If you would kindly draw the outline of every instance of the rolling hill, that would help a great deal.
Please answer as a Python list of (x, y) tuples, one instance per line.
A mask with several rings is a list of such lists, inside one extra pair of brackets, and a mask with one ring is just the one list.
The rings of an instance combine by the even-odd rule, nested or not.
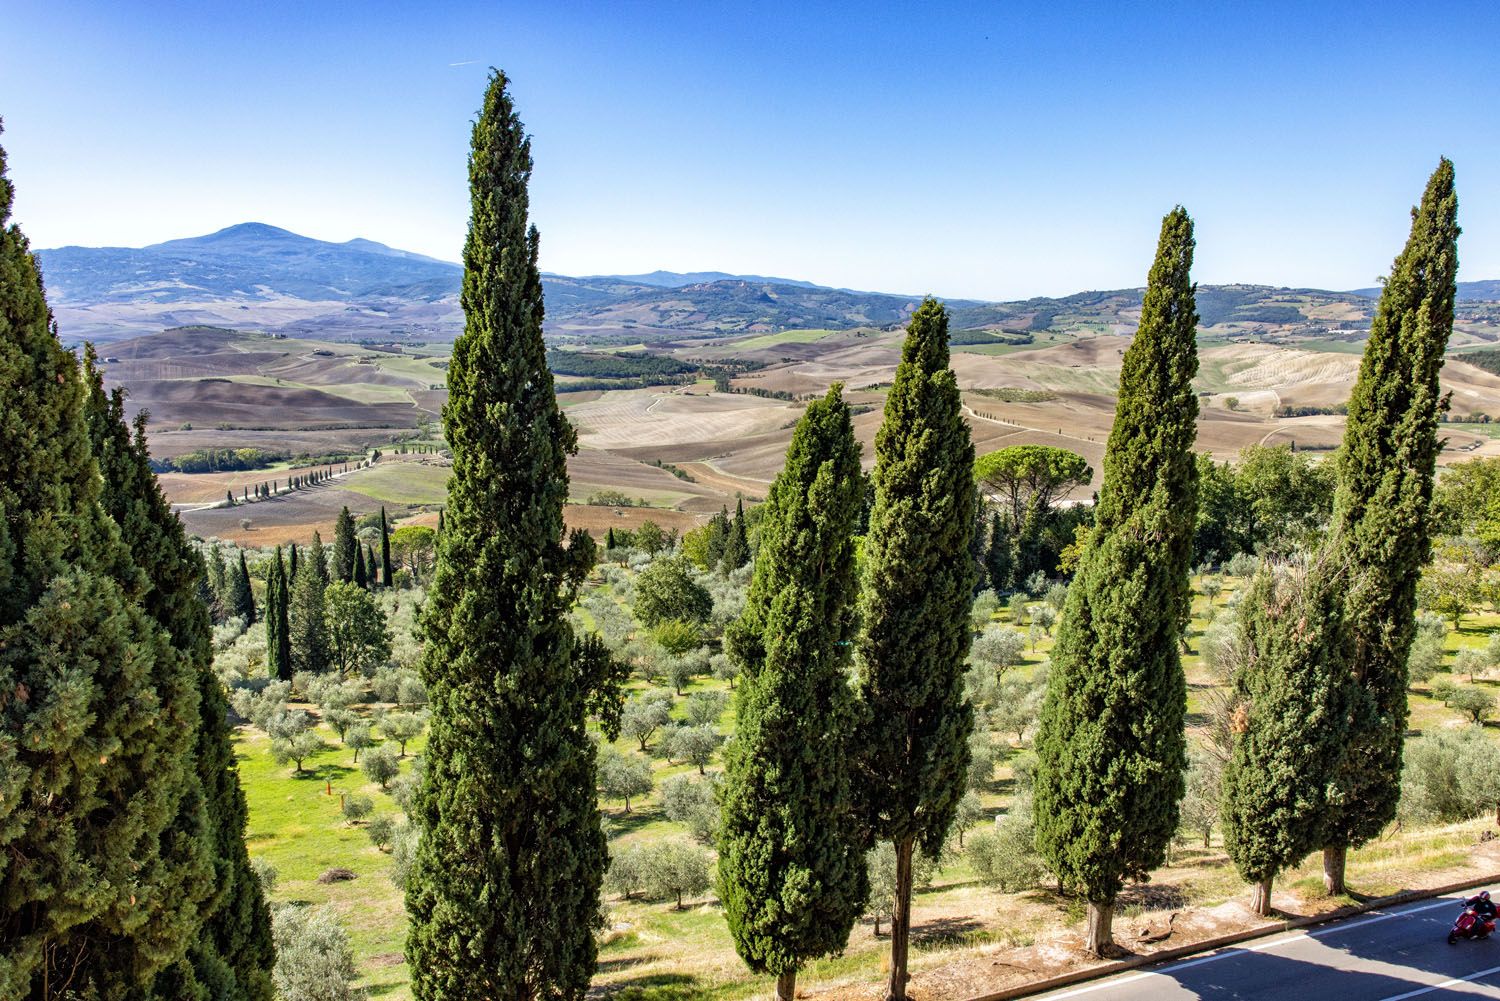
[[(316, 240), (262, 223), (242, 223), (211, 234), (136, 248), (66, 247), (38, 252), (63, 339), (73, 343), (86, 339), (105, 342), (175, 327), (209, 325), (331, 341), (449, 342), (461, 331), (460, 266), (358, 238), (339, 244)], [(921, 300), (917, 297), (829, 288), (798, 280), (715, 272), (657, 273), (585, 277), (544, 275), (548, 332), (558, 343), (668, 344), (805, 329), (842, 330), (900, 325)], [(1199, 287), (1199, 308), (1206, 334), (1222, 338), (1359, 340), (1374, 307), (1367, 290), (1348, 292), (1229, 285)], [(1001, 303), (949, 299), (955, 330), (1074, 336), (1129, 333), (1140, 308), (1141, 289), (1122, 289)], [(1464, 283), (1456, 348), (1500, 343), (1500, 281)]]

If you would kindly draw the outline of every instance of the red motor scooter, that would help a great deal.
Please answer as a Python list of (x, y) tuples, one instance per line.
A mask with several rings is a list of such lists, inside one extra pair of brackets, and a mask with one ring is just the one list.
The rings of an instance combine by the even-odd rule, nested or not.
[(1495, 930), (1495, 918), (1481, 919), (1474, 906), (1470, 905), (1459, 915), (1447, 939), (1448, 944), (1453, 945), (1461, 938), (1468, 939), (1487, 939)]

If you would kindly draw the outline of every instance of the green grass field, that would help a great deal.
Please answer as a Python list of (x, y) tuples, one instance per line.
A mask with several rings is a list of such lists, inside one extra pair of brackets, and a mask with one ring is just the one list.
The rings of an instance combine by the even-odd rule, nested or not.
[(734, 347), (749, 350), (771, 347), (782, 344), (793, 343), (808, 343), (815, 342), (835, 332), (827, 329), (791, 329), (757, 336), (734, 342)]
[(387, 461), (353, 472), (339, 482), (343, 488), (362, 494), (382, 503), (394, 505), (440, 505), (446, 501), (446, 485), (451, 469), (445, 465), (405, 461)]

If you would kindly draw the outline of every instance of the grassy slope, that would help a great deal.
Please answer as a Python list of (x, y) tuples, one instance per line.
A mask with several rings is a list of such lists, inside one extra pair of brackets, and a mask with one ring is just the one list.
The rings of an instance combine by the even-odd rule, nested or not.
[[(242, 774), (250, 801), (250, 851), (279, 868), (275, 900), (333, 904), (350, 930), (363, 983), (379, 998), (407, 999), (406, 970), (400, 959), (405, 923), (400, 895), (388, 879), (392, 860), (370, 844), (363, 830), (342, 822), (337, 796), (328, 797), (325, 786), (370, 795), (379, 813), (397, 814), (395, 804), (351, 766), (351, 755), (324, 729), (326, 749), (307, 763), (312, 774), (299, 778), (271, 761), (267, 739), (246, 727), (239, 737)], [(734, 952), (716, 902), (710, 895), (677, 910), (668, 902), (607, 900), (610, 926), (603, 939), (597, 983), (626, 999), (673, 1001), (682, 998), (741, 999), (764, 991), (766, 984), (747, 973)], [(1024, 946), (1079, 918), (1072, 903), (1041, 892), (1005, 896), (978, 884), (961, 855), (945, 864), (932, 886), (919, 892), (914, 907), (919, 934), (912, 967), (917, 971), (979, 947)], [(1438, 869), (1460, 863), (1475, 833), (1462, 825), (1456, 828), (1406, 834), (1377, 843), (1353, 854), (1350, 879), (1366, 893), (1394, 892), (1418, 869)], [(659, 791), (666, 778), (695, 770), (657, 757), (659, 739), (650, 750), (656, 790), (632, 802), (629, 815), (618, 801), (602, 803), (612, 845), (665, 837), (687, 837), (685, 826), (665, 819)], [(1226, 863), (1217, 841), (1213, 849), (1182, 847), (1157, 882), (1181, 889), (1186, 903), (1214, 906), (1244, 894), (1244, 886)], [(846, 955), (810, 965), (801, 979), (804, 984), (878, 981), (887, 944), (866, 921), (856, 928)], [(1198, 639), (1208, 622), (1207, 600), (1196, 596), (1188, 658), (1190, 726), (1199, 722), (1212, 681), (1198, 659)], [(1449, 634), (1449, 652), (1486, 643), (1490, 631), (1500, 627), (1500, 614), (1468, 615), (1460, 631)], [(1412, 693), (1412, 726), (1418, 730), (1457, 724), (1457, 716), (1423, 692)], [(1004, 760), (982, 798), (987, 809), (998, 813), (1008, 805), (1012, 773)], [(1285, 887), (1315, 896), (1320, 886), (1317, 859), (1312, 859), (1282, 881)], [(320, 885), (315, 876), (334, 864), (346, 866), (360, 875), (353, 882)], [(1044, 665), (1052, 640), (1045, 637), (1016, 670), (1029, 673)], [(714, 679), (697, 679), (686, 692), (726, 687)], [(1214, 604), (1221, 611), (1235, 588), (1233, 580)], [(627, 753), (639, 753), (635, 743), (623, 737), (615, 746)], [(721, 732), (732, 727), (732, 709), (720, 718)], [(1011, 736), (996, 733), (996, 745), (1011, 747)], [(682, 716), (686, 697), (675, 699), (674, 715)], [(1500, 682), (1481, 679), (1480, 684), (1500, 692)], [(634, 680), (632, 688), (661, 687)]]

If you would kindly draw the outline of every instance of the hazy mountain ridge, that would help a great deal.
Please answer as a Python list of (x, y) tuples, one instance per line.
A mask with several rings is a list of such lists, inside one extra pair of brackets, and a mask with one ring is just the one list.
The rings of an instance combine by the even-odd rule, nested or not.
[[(336, 340), (384, 339), (446, 341), (461, 333), (461, 266), (363, 239), (331, 244), (260, 223), (244, 223), (210, 234), (137, 248), (67, 247), (37, 251), (64, 338), (106, 341), (181, 325), (209, 324)], [(648, 342), (775, 332), (793, 328), (840, 329), (900, 325), (919, 303), (921, 297), (834, 289), (799, 280), (711, 272), (656, 272), (641, 275), (543, 276), (549, 334), (562, 338)], [(1366, 293), (1232, 285), (1199, 287), (1201, 324), (1229, 335), (1348, 336), (1366, 327), (1374, 304)], [(1053, 330), (1080, 334), (1129, 331), (1140, 307), (1141, 289), (1119, 289), (1001, 303), (948, 299), (955, 328), (1035, 332)], [(1493, 328), (1500, 320), (1500, 281), (1463, 283), (1460, 292), (1469, 312)], [(1475, 343), (1497, 340), (1480, 332)]]

